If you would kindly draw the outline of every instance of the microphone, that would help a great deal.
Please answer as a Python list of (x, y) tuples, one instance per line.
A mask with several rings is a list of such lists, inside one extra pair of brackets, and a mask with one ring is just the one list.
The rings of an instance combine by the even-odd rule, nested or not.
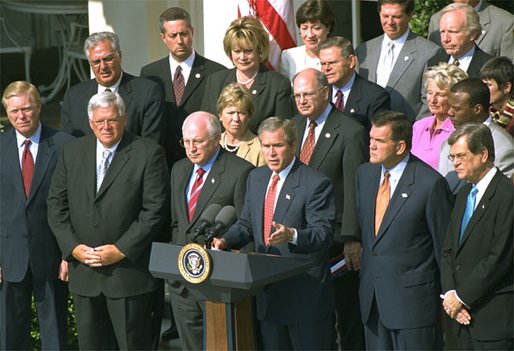
[(191, 239), (193, 242), (197, 243), (198, 236), (205, 234), (207, 228), (212, 226), (217, 214), (220, 213), (221, 205), (217, 204), (210, 204), (202, 213), (200, 219), (200, 226), (195, 228), (194, 233)]
[(211, 241), (219, 234), (219, 232), (233, 224), (236, 218), (235, 208), (229, 205), (224, 207), (223, 207), (216, 217), (214, 222), (215, 222), (214, 226), (209, 230), (208, 235), (206, 241), (206, 245), (209, 249)]

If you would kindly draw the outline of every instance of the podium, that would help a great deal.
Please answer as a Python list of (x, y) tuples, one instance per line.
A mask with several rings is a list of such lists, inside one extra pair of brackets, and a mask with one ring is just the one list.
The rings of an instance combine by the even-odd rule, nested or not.
[(208, 250), (211, 259), (212, 269), (208, 279), (198, 284), (190, 283), (182, 277), (178, 266), (177, 259), (182, 246), (163, 243), (153, 243), (150, 260), (149, 269), (154, 277), (180, 281), (200, 299), (205, 300), (206, 306), (204, 317), (204, 345), (207, 350), (242, 350), (255, 349), (251, 307), (251, 297), (260, 292), (267, 285), (303, 273), (313, 265), (309, 257), (289, 257), (252, 253), (244, 253)]

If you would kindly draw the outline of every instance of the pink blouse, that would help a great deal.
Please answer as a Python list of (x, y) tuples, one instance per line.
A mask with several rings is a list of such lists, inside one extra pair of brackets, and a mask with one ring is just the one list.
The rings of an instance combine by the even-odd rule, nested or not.
[(413, 136), (411, 152), (416, 156), (432, 167), (436, 170), (438, 169), (439, 158), (442, 144), (444, 143), (455, 130), (450, 118), (446, 118), (440, 126), (431, 133), (431, 131), (434, 127), (436, 119), (435, 116), (429, 116), (415, 122), (413, 126)]

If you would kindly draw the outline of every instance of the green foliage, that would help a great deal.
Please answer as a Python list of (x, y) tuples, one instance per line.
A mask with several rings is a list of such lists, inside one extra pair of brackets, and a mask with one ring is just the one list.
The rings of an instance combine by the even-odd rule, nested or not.
[(410, 23), (410, 27), (412, 31), (421, 36), (426, 38), (428, 34), (428, 28), (431, 16), (437, 12), (448, 4), (452, 2), (451, 0), (415, 0), (415, 14), (413, 18)]
[[(68, 297), (68, 330), (67, 335), (68, 339), (67, 342), (69, 350), (78, 350), (78, 336), (76, 318), (72, 296), (70, 294)], [(33, 317), (31, 323), (31, 342), (32, 350), (41, 350), (41, 344), (39, 328), (39, 322), (34, 301), (32, 301), (32, 315)]]

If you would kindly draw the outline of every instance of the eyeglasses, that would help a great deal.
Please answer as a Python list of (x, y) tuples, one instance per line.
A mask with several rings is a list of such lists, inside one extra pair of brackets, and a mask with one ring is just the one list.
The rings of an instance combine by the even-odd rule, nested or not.
[(90, 62), (90, 63), (92, 67), (99, 67), (102, 61), (106, 64), (112, 64), (114, 61), (117, 55), (118, 54), (113, 54), (106, 56), (106, 57), (91, 61)]
[(469, 155), (469, 154), (467, 151), (466, 153), (450, 154), (449, 153), (448, 158), (451, 162), (456, 162), (454, 161), (461, 162), (465, 162), (467, 159)]
[(342, 61), (340, 60), (335, 60), (337, 61), (321, 62), (320, 63), (321, 68), (331, 68), (331, 67), (336, 65), (340, 63)]
[(297, 102), (303, 100), (301, 99), (311, 100), (314, 96), (315, 95), (324, 88), (326, 87), (324, 86), (315, 91), (316, 92), (305, 93), (301, 94), (297, 93), (291, 95), (291, 98)]
[(120, 123), (120, 119), (118, 118), (114, 118), (116, 119), (105, 119), (94, 121), (92, 122), (96, 125), (95, 126), (99, 128), (104, 126), (105, 125), (109, 126), (113, 125), (117, 125)]
[(203, 139), (194, 139), (190, 140), (181, 138), (183, 139), (180, 139), (179, 144), (184, 148), (188, 147), (191, 148), (196, 148), (203, 145), (204, 144), (210, 140), (211, 140), (211, 138)]

